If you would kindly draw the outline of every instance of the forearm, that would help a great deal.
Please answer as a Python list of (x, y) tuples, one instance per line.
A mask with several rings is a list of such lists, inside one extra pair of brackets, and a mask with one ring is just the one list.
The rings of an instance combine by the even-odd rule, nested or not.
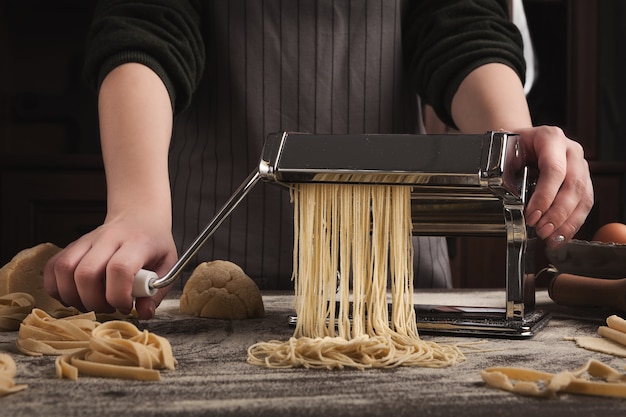
[(132, 211), (145, 210), (146, 214), (161, 215), (160, 221), (171, 223), (171, 206), (168, 170), (168, 155), (172, 126), (172, 110), (168, 93), (158, 76), (146, 67), (138, 64), (125, 64), (115, 69), (107, 75), (101, 87), (99, 95), (99, 110), (101, 143), (106, 173), (108, 193), (108, 220)]
[(535, 165), (539, 170), (539, 177), (533, 194), (526, 207), (527, 224), (535, 228), (539, 237), (546, 240), (549, 246), (554, 247), (562, 244), (573, 237), (583, 223), (593, 204), (593, 190), (587, 162), (584, 158), (584, 152), (580, 144), (567, 138), (560, 128), (548, 126), (532, 127), (532, 122), (521, 81), (514, 71), (502, 64), (488, 64), (477, 68), (462, 81), (452, 102), (452, 116), (456, 125), (465, 133), (480, 133), (491, 130), (504, 130), (519, 133), (526, 158), (527, 163)]
[(531, 127), (532, 123), (522, 83), (516, 72), (506, 65), (495, 63), (482, 65), (470, 73), (461, 83), (452, 101), (451, 111), (454, 122), (462, 133), (481, 133), (492, 130), (501, 130), (513, 131), (517, 129)]
[[(107, 215), (104, 224), (73, 242), (47, 263), (44, 278), (47, 291), (65, 303), (87, 311), (110, 312), (117, 310), (125, 314), (131, 311), (134, 300), (131, 293), (133, 277), (140, 268), (145, 267), (163, 275), (175, 262), (176, 250), (171, 233), (171, 200), (169, 187), (168, 156), (173, 117), (169, 96), (159, 77), (151, 70), (139, 64), (125, 64), (111, 71), (102, 83), (99, 95), (99, 113), (102, 150), (106, 173), (108, 198)], [(153, 316), (156, 307), (168, 290), (162, 289), (153, 297), (137, 298), (135, 306), (140, 318), (149, 318)]]

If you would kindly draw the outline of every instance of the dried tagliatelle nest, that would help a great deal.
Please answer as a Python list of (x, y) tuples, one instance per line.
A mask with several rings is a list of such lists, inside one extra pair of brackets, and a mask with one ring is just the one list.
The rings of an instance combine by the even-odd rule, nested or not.
[(257, 285), (240, 267), (230, 261), (216, 260), (198, 265), (185, 285), (180, 301), (180, 313), (208, 318), (227, 319), (243, 319), (264, 317), (264, 307), (261, 294)]

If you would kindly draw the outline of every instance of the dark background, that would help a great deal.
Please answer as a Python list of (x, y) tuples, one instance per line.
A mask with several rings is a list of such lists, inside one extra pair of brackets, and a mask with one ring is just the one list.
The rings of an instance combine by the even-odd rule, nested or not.
[[(83, 43), (95, 2), (91, 0), (0, 0), (0, 263), (5, 264), (18, 251), (44, 241), (51, 241), (62, 247), (102, 222), (105, 212), (105, 183), (99, 151), (95, 95), (81, 81)], [(596, 191), (596, 205), (578, 236), (587, 240), (600, 225), (613, 221), (626, 222), (625, 203), (626, 142), (621, 138), (626, 126), (626, 82), (623, 76), (626, 72), (626, 2), (615, 0), (525, 0), (525, 7), (538, 62), (538, 77), (529, 97), (534, 123), (560, 125), (569, 136), (584, 145), (590, 163)], [(503, 283), (499, 264), (492, 280), (485, 271), (493, 270), (493, 259), (503, 255), (504, 243), (500, 240), (475, 243), (474, 238), (459, 238), (454, 249), (453, 269), (457, 286), (497, 286)]]

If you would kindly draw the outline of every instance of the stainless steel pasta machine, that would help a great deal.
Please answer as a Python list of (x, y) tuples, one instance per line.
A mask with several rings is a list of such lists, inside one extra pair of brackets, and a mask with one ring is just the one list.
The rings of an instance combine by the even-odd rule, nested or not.
[(174, 281), (181, 270), (258, 181), (263, 180), (285, 185), (307, 182), (370, 183), (411, 186), (411, 208), (414, 234), (446, 236), (504, 236), (506, 240), (506, 271), (504, 304), (497, 307), (415, 305), (419, 332), (518, 338), (530, 337), (546, 323), (550, 316), (534, 307), (534, 231), (526, 226), (524, 215), (525, 206), (533, 190), (536, 172), (527, 165), (518, 135), (504, 132), (491, 132), (475, 135), (456, 134), (436, 135), (385, 134), (365, 135), (330, 135), (283, 132), (267, 136), (258, 166), (234, 193), (167, 274), (160, 278), (153, 272), (142, 270), (137, 274), (133, 291), (134, 296), (149, 295)]

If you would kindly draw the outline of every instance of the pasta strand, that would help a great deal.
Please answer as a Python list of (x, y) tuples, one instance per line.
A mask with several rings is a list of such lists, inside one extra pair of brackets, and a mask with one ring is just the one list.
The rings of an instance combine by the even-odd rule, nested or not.
[[(295, 307), (298, 320), (292, 337), (287, 341), (272, 341), (256, 343), (248, 348), (248, 363), (273, 368), (294, 367), (340, 369), (347, 367), (359, 369), (402, 366), (447, 367), (466, 359), (457, 345), (441, 345), (421, 340), (418, 333), (413, 305), (413, 268), (412, 225), (410, 201), (410, 186), (317, 183), (292, 185), (291, 196), (294, 206), (294, 271)], [(392, 307), (390, 315), (387, 301), (388, 281)]]

